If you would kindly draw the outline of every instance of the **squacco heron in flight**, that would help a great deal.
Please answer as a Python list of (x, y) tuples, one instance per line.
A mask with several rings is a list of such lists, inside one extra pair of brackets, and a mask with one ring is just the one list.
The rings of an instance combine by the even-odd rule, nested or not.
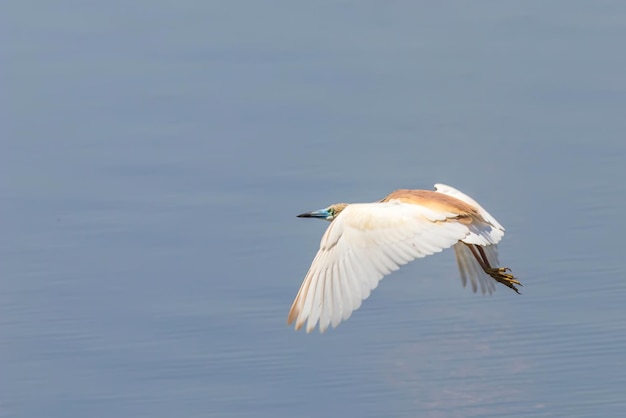
[(306, 323), (306, 332), (312, 331), (319, 322), (319, 332), (324, 332), (331, 324), (334, 328), (343, 320), (347, 320), (376, 287), (382, 278), (409, 262), (441, 251), (450, 247), (454, 248), (463, 286), (470, 282), (474, 292), (493, 293), (497, 281), (519, 293), (517, 286), (521, 284), (506, 267), (499, 267), (497, 244), (505, 234), (502, 225), (473, 199), (448, 185), (436, 184), (435, 191), (399, 189), (378, 202), (353, 204), (339, 203), (320, 210), (301, 214), (297, 217), (324, 219), (331, 222), (321, 240), (320, 247), (288, 313), (288, 324), (295, 322), (295, 328), (299, 329)]

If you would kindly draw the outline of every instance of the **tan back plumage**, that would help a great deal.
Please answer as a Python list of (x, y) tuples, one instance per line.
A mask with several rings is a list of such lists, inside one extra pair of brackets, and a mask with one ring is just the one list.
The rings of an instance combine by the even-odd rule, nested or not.
[(448, 195), (433, 191), (425, 190), (398, 189), (387, 196), (380, 202), (386, 202), (394, 200), (400, 201), (406, 203), (416, 204), (437, 211), (457, 214), (459, 216), (454, 220), (466, 223), (470, 223), (475, 219), (482, 219), (477, 209), (471, 205), (456, 198)]

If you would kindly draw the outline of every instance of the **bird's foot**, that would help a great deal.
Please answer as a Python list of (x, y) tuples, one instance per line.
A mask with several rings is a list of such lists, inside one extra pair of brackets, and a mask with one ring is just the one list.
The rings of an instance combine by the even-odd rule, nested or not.
[(489, 268), (485, 270), (487, 274), (489, 274), (492, 278), (508, 287), (512, 289), (517, 293), (521, 294), (515, 285), (523, 286), (512, 274), (507, 273), (511, 269), (504, 267), (501, 268)]

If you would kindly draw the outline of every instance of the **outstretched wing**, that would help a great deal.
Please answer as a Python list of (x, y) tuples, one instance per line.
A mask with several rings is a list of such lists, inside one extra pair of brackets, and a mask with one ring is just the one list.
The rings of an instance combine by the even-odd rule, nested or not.
[(503, 226), (477, 202), (473, 199), (465, 194), (454, 188), (443, 184), (435, 184), (436, 193), (441, 193), (455, 198), (474, 207), (482, 219), (475, 219), (472, 223), (472, 231), (464, 241), (469, 244), (486, 245), (496, 244), (502, 239), (505, 230)]
[(494, 267), (499, 266), (498, 253), (496, 244), (502, 239), (505, 230), (503, 226), (477, 202), (473, 199), (460, 191), (450, 186), (442, 184), (436, 184), (435, 188), (437, 192), (454, 197), (474, 207), (477, 211), (481, 219), (475, 219), (470, 226), (470, 234), (459, 243), (454, 246), (454, 249), (463, 285), (466, 286), (469, 281), (474, 292), (479, 288), (483, 294), (487, 293), (492, 294), (495, 290), (495, 281), (488, 275), (484, 271), (466, 244), (474, 244), (482, 246), (490, 265)]
[(351, 315), (369, 295), (383, 277), (414, 259), (424, 257), (450, 247), (471, 233), (467, 223), (457, 222), (458, 214), (450, 212), (437, 211), (424, 206), (396, 201), (348, 205), (329, 226), (322, 238), (319, 250), (304, 280), (288, 314), (288, 323), (295, 321), (295, 328), (300, 329), (306, 321), (306, 332), (313, 330), (319, 321), (320, 332), (324, 332), (330, 324), (334, 327)]
[[(469, 246), (462, 241), (454, 245), (454, 249), (463, 287), (466, 287), (469, 282), (474, 293), (480, 288), (482, 294), (486, 293), (491, 294), (495, 291), (495, 280), (488, 275), (482, 268), (472, 253)], [(496, 245), (489, 245), (482, 248), (491, 266), (499, 266), (497, 247)]]

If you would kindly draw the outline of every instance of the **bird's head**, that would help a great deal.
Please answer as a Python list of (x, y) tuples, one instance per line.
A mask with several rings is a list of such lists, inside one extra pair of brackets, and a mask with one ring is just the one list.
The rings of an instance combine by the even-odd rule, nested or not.
[(348, 205), (347, 203), (338, 203), (330, 206), (324, 209), (316, 210), (318, 211), (309, 212), (298, 215), (298, 217), (303, 218), (316, 218), (331, 221), (335, 219)]

